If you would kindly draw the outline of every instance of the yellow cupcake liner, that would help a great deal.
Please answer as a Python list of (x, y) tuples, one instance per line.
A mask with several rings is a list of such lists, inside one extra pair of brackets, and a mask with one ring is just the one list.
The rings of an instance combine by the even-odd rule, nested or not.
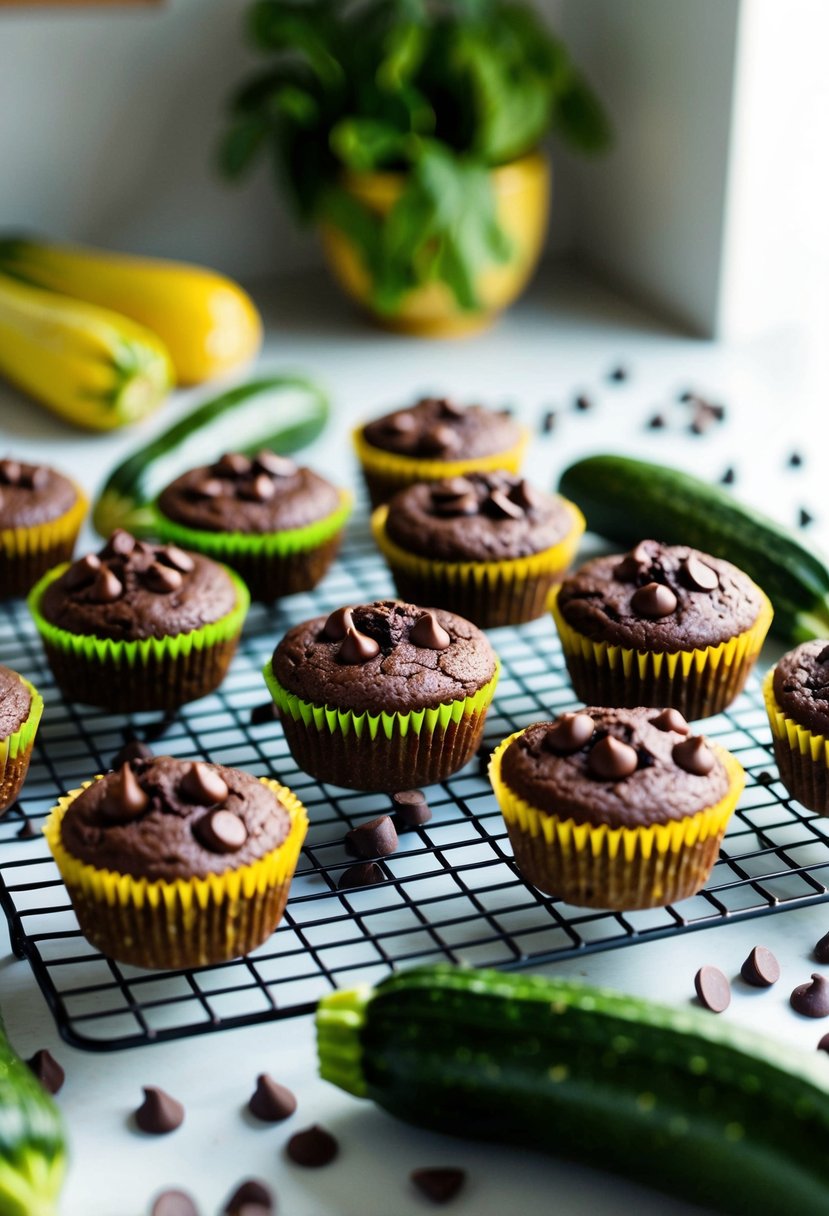
[(31, 683), (19, 676), (24, 686), (29, 690), (31, 700), (27, 717), (14, 732), (0, 740), (0, 815), (9, 808), (16, 800), (27, 774), (31, 752), (43, 711), (43, 699)]
[(773, 684), (775, 668), (771, 668), (764, 678), (762, 689), (766, 708), (774, 737), (784, 743), (792, 750), (829, 768), (829, 739), (824, 735), (802, 726), (786, 715), (779, 705), (774, 695)]
[[(495, 750), (489, 763), (489, 776), (520, 867), (526, 880), (570, 902), (598, 907), (628, 908), (657, 906), (683, 899), (701, 888), (712, 869), (725, 829), (745, 786), (745, 770), (731, 753), (709, 741), (709, 746), (723, 765), (728, 779), (728, 792), (717, 803), (682, 819), (631, 828), (577, 822), (533, 806), (514, 793), (501, 778), (501, 763), (505, 751), (524, 731), (518, 731), (506, 738)], [(562, 889), (552, 890), (544, 883), (552, 872)]]
[(591, 639), (570, 626), (558, 607), (559, 588), (551, 594), (550, 605), (575, 691), (585, 703), (630, 707), (671, 705), (691, 719), (714, 715), (725, 709), (743, 688), (746, 679), (759, 654), (772, 621), (773, 609), (768, 597), (757, 587), (762, 602), (756, 620), (750, 628), (719, 644), (671, 652), (643, 651)]
[[(293, 876), (308, 827), (307, 810), (293, 792), (272, 779), (259, 778), (280, 801), (290, 815), (290, 831), (282, 844), (261, 858), (223, 873), (170, 881), (139, 878), (98, 868), (71, 855), (63, 845), (61, 834), (62, 820), (75, 799), (94, 782), (89, 782), (61, 797), (44, 824), (43, 832), (71, 898), (83, 933), (96, 945), (107, 935), (113, 923), (129, 926), (128, 930), (146, 928), (146, 937), (154, 937), (160, 950), (170, 949), (171, 957), (142, 957), (147, 943), (140, 940), (126, 941), (121, 953), (116, 942), (112, 955), (143, 966), (194, 965), (221, 959), (193, 953), (191, 944), (182, 936), (178, 942), (165, 940), (165, 935), (173, 925), (173, 935), (195, 934), (201, 921), (214, 921), (217, 913), (224, 916), (222, 939), (224, 958), (250, 951), (259, 941), (235, 939), (234, 934), (244, 920), (242, 909), (254, 907), (271, 893), (284, 894)], [(130, 914), (124, 921), (106, 921), (120, 911)], [(258, 934), (261, 940), (275, 929), (275, 922)]]
[(773, 684), (775, 668), (771, 668), (764, 677), (762, 692), (772, 732), (774, 750), (781, 778), (792, 796), (808, 808), (829, 815), (829, 737), (800, 725), (783, 711), (774, 694)]
[(34, 525), (0, 529), (0, 551), (10, 558), (39, 553), (60, 545), (69, 540), (73, 542), (84, 520), (88, 507), (88, 501), (80, 488), (73, 482), (77, 497), (75, 503), (63, 514), (52, 520)]
[[(376, 543), (396, 579), (400, 577), (403, 586), (397, 586), (402, 596), (418, 603), (428, 603), (430, 607), (448, 607), (485, 628), (531, 620), (543, 612), (552, 586), (563, 577), (575, 554), (587, 523), (579, 508), (568, 500), (561, 499), (570, 516), (570, 525), (564, 537), (553, 546), (528, 556), (494, 561), (448, 561), (431, 558), (404, 550), (387, 533), (388, 505), (377, 507), (371, 517), (372, 532)], [(409, 594), (422, 588), (423, 595)]]

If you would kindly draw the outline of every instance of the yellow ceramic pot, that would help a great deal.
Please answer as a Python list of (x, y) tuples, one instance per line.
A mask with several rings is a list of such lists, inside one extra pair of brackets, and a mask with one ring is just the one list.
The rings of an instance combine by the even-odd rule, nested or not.
[[(394, 314), (380, 314), (371, 306), (371, 282), (357, 248), (342, 231), (329, 223), (321, 226), (322, 245), (331, 270), (346, 294), (384, 326), (421, 336), (452, 337), (484, 328), (521, 293), (535, 268), (543, 245), (548, 221), (551, 190), (551, 166), (548, 158), (537, 152), (491, 170), (498, 219), (514, 250), (508, 261), (482, 270), (475, 283), (481, 308), (470, 312), (459, 307), (449, 287), (437, 281), (409, 291)], [(403, 189), (406, 175), (392, 171), (350, 175), (343, 182), (346, 192), (381, 217), (389, 212)]]

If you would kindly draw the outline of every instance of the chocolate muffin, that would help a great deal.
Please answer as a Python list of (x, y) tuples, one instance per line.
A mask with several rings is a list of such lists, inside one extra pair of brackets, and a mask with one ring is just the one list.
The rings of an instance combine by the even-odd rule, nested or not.
[(48, 573), (33, 590), (28, 601), (57, 683), (65, 697), (115, 711), (172, 710), (215, 689), (222, 681), (237, 644), (249, 601), (245, 585), (234, 572), (205, 557), (172, 546), (140, 541), (119, 529), (99, 552)]
[(560, 580), (569, 565), (584, 529), (584, 519), (576, 506), (558, 495), (544, 493), (512, 473), (492, 472), (418, 483), (397, 492), (387, 506), (378, 507), (371, 518), (375, 539), (391, 569), (400, 598), (454, 610), (483, 628), (522, 623), (543, 614), (552, 588)]
[(28, 770), (35, 737), (43, 709), (43, 700), (29, 682), (7, 667), (0, 665), (0, 814), (9, 809), (16, 801), (23, 786)]
[(726, 825), (744, 786), (743, 769), (729, 753), (691, 732), (683, 716), (676, 710), (589, 708), (546, 723), (535, 724), (503, 741), (492, 757), (490, 774), (522, 875), (540, 889), (575, 904), (618, 909), (646, 908), (674, 902), (692, 895), (703, 886), (715, 862)]
[(191, 469), (167, 486), (156, 501), (157, 532), (165, 539), (227, 563), (240, 574), (254, 599), (268, 603), (287, 595), (312, 589), (326, 573), (337, 551), (351, 504), (350, 496), (311, 470), (271, 451), (261, 451), (252, 459), (241, 453), (226, 453), (214, 464)]
[(582, 701), (615, 706), (672, 706), (692, 720), (721, 712), (739, 694), (758, 655), (772, 619), (772, 609), (767, 597), (743, 572), (730, 563), (683, 545), (669, 546), (647, 539), (626, 555), (605, 556), (590, 561), (565, 580), (552, 597), (553, 612), (574, 689)]
[(464, 475), (471, 472), (501, 469), (514, 473), (519, 471), (528, 439), (528, 432), (507, 413), (489, 410), (479, 405), (463, 406), (448, 398), (429, 397), (370, 422), (354, 431), (354, 442), (373, 507), (387, 501), (395, 491), (412, 483)]
[(781, 778), (789, 793), (804, 806), (825, 815), (829, 813), (829, 640), (814, 640), (802, 644), (782, 657), (766, 675), (763, 692), (772, 730), (773, 747)]
[(294, 795), (277, 783), (226, 767), (165, 757), (134, 759), (64, 798), (52, 812), (44, 830), (72, 900), (83, 933), (103, 954), (137, 966), (172, 968), (216, 963), (250, 952), (272, 933), (282, 915), (307, 824), (306, 812)]
[(315, 778), (349, 788), (393, 791), (443, 780), (475, 755), (498, 677), (498, 661), (484, 634), (466, 619), (440, 609), (432, 611), (394, 600), (343, 608), (292, 628), (280, 642), (263, 673), (282, 720), (288, 744), (298, 765)]
[(71, 558), (80, 528), (87, 509), (87, 500), (74, 482), (48, 466), (3, 458), (0, 462), (0, 599), (25, 596), (43, 574), (57, 564)]

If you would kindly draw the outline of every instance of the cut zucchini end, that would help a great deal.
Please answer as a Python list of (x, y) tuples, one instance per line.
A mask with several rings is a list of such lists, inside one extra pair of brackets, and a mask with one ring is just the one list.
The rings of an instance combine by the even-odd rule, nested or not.
[(155, 510), (151, 504), (137, 504), (133, 499), (119, 494), (112, 490), (105, 490), (95, 504), (92, 515), (93, 526), (100, 536), (106, 539), (117, 529), (124, 529), (138, 538), (153, 535), (155, 523)]
[(368, 1088), (363, 1069), (362, 1031), (366, 1021), (366, 1010), (375, 992), (367, 985), (356, 989), (333, 992), (319, 1002), (316, 1015), (317, 1040), (320, 1075), (340, 1088), (358, 1097), (367, 1097)]
[(65, 1173), (66, 1161), (62, 1153), (49, 1160), (41, 1154), (31, 1151), (24, 1151), (16, 1161), (0, 1160), (0, 1211), (5, 1216), (56, 1216), (58, 1209), (58, 1200)]

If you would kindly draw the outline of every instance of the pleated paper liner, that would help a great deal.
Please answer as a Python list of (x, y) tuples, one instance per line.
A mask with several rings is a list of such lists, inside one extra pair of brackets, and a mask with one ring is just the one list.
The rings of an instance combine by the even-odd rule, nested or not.
[(16, 731), (0, 740), (0, 814), (6, 811), (17, 800), (27, 774), (34, 742), (43, 711), (43, 699), (32, 684), (20, 677), (21, 681), (29, 691), (31, 698), (28, 716)]
[(773, 616), (771, 604), (764, 594), (757, 619), (751, 628), (718, 645), (669, 653), (639, 651), (590, 639), (569, 625), (558, 608), (558, 588), (551, 593), (551, 608), (561, 641), (566, 663), (575, 692), (584, 703), (614, 707), (673, 707), (691, 721), (721, 713), (739, 695), (758, 656)]
[(526, 882), (573, 905), (631, 911), (674, 903), (693, 895), (703, 887), (717, 858), (723, 835), (745, 785), (745, 774), (739, 762), (723, 748), (708, 743), (727, 771), (729, 791), (718, 803), (684, 819), (635, 828), (580, 824), (534, 807), (513, 793), (500, 776), (503, 752), (521, 732), (516, 732), (499, 744), (490, 761), (489, 774), (509, 835), (517, 865)]
[(555, 545), (531, 556), (497, 561), (443, 561), (408, 552), (396, 544), (387, 534), (388, 506), (380, 506), (373, 512), (371, 520), (374, 539), (391, 570), (399, 596), (405, 601), (450, 610), (485, 628), (519, 624), (540, 617), (547, 610), (551, 589), (561, 581), (573, 558), (585, 528), (584, 517), (574, 504), (565, 502), (571, 517), (571, 525), (565, 537)]
[(520, 439), (512, 447), (491, 455), (452, 461), (411, 457), (385, 451), (367, 442), (364, 436), (364, 428), (360, 427), (353, 432), (353, 442), (373, 508), (388, 501), (396, 491), (416, 482), (439, 480), (476, 472), (504, 471), (517, 474), (522, 464), (529, 439), (529, 429), (520, 426)]
[(67, 853), (61, 838), (61, 823), (70, 805), (91, 782), (61, 798), (44, 825), (44, 833), (70, 896), (83, 935), (101, 953), (124, 963), (151, 969), (173, 969), (219, 963), (251, 952), (271, 935), (282, 916), (309, 821), (304, 806), (291, 791), (272, 780), (260, 778), (288, 810), (291, 822), (287, 840), (262, 858), (219, 875), (170, 881), (141, 879), (98, 868)]
[(145, 710), (171, 711), (214, 690), (223, 680), (237, 645), (249, 604), (247, 587), (233, 570), (226, 569), (237, 593), (237, 604), (228, 614), (195, 630), (165, 637), (125, 641), (71, 633), (52, 624), (43, 617), (39, 607), (47, 586), (64, 572), (65, 566), (49, 572), (31, 591), (28, 604), (56, 682), (67, 699), (118, 712), (133, 712)]
[(191, 528), (172, 520), (155, 507), (155, 530), (162, 539), (206, 555), (235, 569), (245, 582), (253, 600), (270, 604), (281, 597), (313, 589), (325, 574), (338, 551), (343, 529), (352, 509), (352, 495), (340, 490), (340, 504), (336, 510), (324, 518), (300, 528), (262, 534), (234, 532), (216, 532)]
[(72, 507), (56, 519), (26, 527), (0, 528), (0, 599), (25, 596), (46, 572), (72, 558), (77, 537), (88, 509), (88, 502), (80, 488), (73, 483), (77, 497)]
[(799, 724), (786, 715), (775, 698), (773, 689), (774, 667), (764, 677), (763, 694), (772, 732), (773, 749), (782, 782), (790, 794), (805, 807), (829, 816), (829, 738)]
[(470, 761), (480, 745), (487, 710), (492, 700), (500, 671), (499, 665), (490, 681), (470, 696), (434, 707), (402, 713), (359, 714), (312, 703), (286, 690), (276, 678), (269, 660), (262, 672), (279, 714), (290, 750), (299, 767), (318, 780), (346, 788), (392, 792), (442, 781)]

